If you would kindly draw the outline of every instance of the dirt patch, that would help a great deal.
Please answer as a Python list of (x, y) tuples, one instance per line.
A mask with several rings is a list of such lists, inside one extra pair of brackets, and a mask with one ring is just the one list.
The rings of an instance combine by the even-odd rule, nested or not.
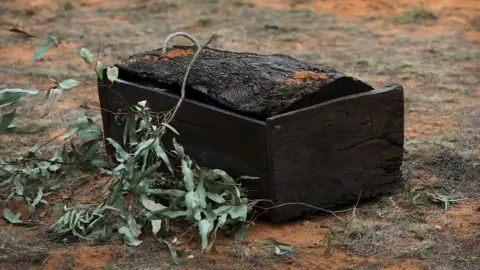
[(84, 270), (91, 269), (99, 269), (103, 267), (106, 267), (123, 256), (124, 252), (124, 246), (81, 246), (66, 248), (61, 248), (53, 249), (50, 256), (44, 266), (42, 270), (69, 269), (80, 269)]
[(467, 198), (457, 205), (453, 207), (444, 213), (430, 216), (429, 219), (438, 224), (443, 232), (450, 237), (456, 238), (471, 237), (478, 234), (480, 227), (480, 200), (477, 196), (477, 198)]
[(410, 9), (423, 7), (427, 7), (437, 12), (441, 12), (448, 16), (450, 21), (461, 20), (465, 20), (473, 17), (480, 12), (480, 8), (475, 0), (467, 0), (457, 1), (453, 0), (441, 1), (428, 0), (420, 2), (413, 0), (385, 1), (378, 0), (378, 1), (363, 0), (357, 1), (343, 0), (321, 1), (280, 1), (282, 0), (264, 1), (253, 1), (257, 6), (266, 6), (278, 9), (297, 8), (309, 8), (317, 11), (334, 13), (339, 16), (345, 19), (373, 14), (384, 15), (390, 15), (397, 14)]

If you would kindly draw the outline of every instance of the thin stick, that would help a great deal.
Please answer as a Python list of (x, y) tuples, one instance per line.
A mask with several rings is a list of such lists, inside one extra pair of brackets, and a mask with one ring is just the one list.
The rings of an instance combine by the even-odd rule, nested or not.
[(216, 35), (214, 33), (205, 44), (199, 47), (197, 51), (194, 55), (188, 66), (182, 83), (181, 92), (181, 97), (170, 116), (165, 120), (167, 124), (171, 122), (175, 116), (177, 112), (177, 111), (184, 99), (185, 95), (185, 89), (187, 80), (191, 69), (196, 59), (199, 55), (203, 48), (207, 46), (213, 39)]
[(363, 190), (361, 188), (359, 195), (359, 196), (353, 209), (352, 214), (352, 218), (355, 217), (357, 207), (359, 203), (362, 193)]
[(351, 208), (344, 210), (337, 211), (333, 211), (318, 207), (309, 204), (298, 202), (291, 202), (289, 203), (285, 203), (277, 205), (275, 205), (271, 207), (264, 207), (254, 206), (257, 208), (264, 210), (264, 211), (259, 214), (253, 218), (252, 218), (251, 222), (253, 222), (268, 211), (277, 208), (285, 206), (294, 205), (299, 205), (306, 206), (310, 208), (331, 214), (337, 218), (343, 221), (346, 221), (335, 213), (349, 212), (353, 209)]

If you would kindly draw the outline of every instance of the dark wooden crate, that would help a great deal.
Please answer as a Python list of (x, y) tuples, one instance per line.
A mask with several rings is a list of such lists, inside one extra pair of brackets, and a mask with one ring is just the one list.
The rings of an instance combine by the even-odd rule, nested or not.
[[(189, 99), (185, 99), (172, 123), (181, 135), (177, 139), (185, 148), (186, 152), (202, 166), (222, 169), (234, 176), (247, 175), (261, 177), (257, 180), (246, 180), (243, 184), (249, 191), (250, 198), (267, 199), (277, 204), (297, 202), (325, 208), (356, 201), (361, 192), (362, 198), (390, 191), (389, 187), (401, 179), (400, 167), (402, 163), (404, 134), (404, 117), (403, 88), (397, 84), (335, 99), (312, 106), (267, 118), (266, 121), (257, 120)], [(114, 116), (106, 111), (116, 111), (125, 107), (125, 101), (131, 105), (146, 99), (152, 110), (157, 112), (170, 110), (177, 104), (179, 97), (164, 90), (155, 89), (123, 80), (118, 80), (109, 88), (99, 85), (100, 104), (103, 109), (102, 114), (105, 136), (122, 142), (123, 127), (115, 122)], [(270, 218), (277, 221), (285, 220), (314, 212), (314, 209), (300, 205), (289, 205), (267, 212)], [(110, 153), (114, 150), (110, 147), (106, 147)]]

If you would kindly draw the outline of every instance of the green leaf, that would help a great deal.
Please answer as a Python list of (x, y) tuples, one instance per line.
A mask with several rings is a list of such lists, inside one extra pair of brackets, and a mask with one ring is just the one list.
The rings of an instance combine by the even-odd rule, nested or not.
[(159, 231), (160, 231), (162, 223), (162, 220), (151, 220), (152, 230), (153, 234), (156, 236)]
[(184, 151), (183, 147), (179, 144), (177, 142), (175, 138), (173, 138), (173, 144), (175, 151), (180, 158), (183, 158), (185, 154)]
[(220, 204), (225, 203), (225, 199), (220, 195), (216, 193), (208, 192), (206, 192), (206, 196), (211, 200), (215, 202)]
[(161, 125), (167, 128), (173, 132), (177, 135), (180, 135), (177, 130), (167, 123), (161, 123)]
[(131, 231), (128, 227), (124, 226), (120, 228), (119, 227), (118, 232), (124, 236), (124, 240), (127, 245), (134, 246), (138, 246), (143, 242), (140, 240), (136, 239), (133, 235)]
[(36, 145), (28, 149), (29, 158), (30, 157), (31, 157), (36, 153), (39, 151), (40, 147), (37, 143)]
[(176, 189), (149, 189), (148, 192), (148, 194), (161, 195), (171, 196), (176, 198), (185, 196), (188, 193), (184, 191)]
[(59, 137), (62, 139), (66, 139), (73, 135), (74, 134), (79, 130), (79, 127), (77, 126), (73, 126), (63, 134)]
[(127, 144), (128, 143), (127, 139), (130, 139), (130, 143), (131, 145), (135, 145), (138, 144), (137, 138), (135, 133), (135, 126), (136, 122), (135, 121), (135, 117), (131, 115), (127, 115), (127, 117), (125, 123), (123, 134), (123, 140), (124, 144)]
[(38, 190), (37, 195), (33, 202), (33, 205), (34, 207), (39, 204), (42, 199), (44, 194), (43, 191), (43, 187), (39, 187)]
[(85, 48), (81, 48), (80, 53), (81, 58), (86, 62), (86, 63), (91, 65), (93, 61), (93, 55), (89, 50)]
[(263, 243), (269, 243), (274, 245), (275, 247), (275, 254), (278, 255), (284, 255), (286, 254), (295, 252), (295, 247), (291, 245), (283, 243), (278, 242), (275, 238), (271, 237), (270, 237), (260, 241)]
[(138, 157), (144, 150), (150, 147), (155, 140), (156, 139), (152, 138), (150, 139), (149, 139), (140, 143), (137, 148), (137, 149), (133, 155), (135, 156), (133, 157)]
[(3, 214), (4, 218), (8, 220), (10, 223), (14, 224), (18, 224), (25, 223), (19, 218), (21, 217), (21, 213), (13, 214), (13, 213), (10, 209), (6, 208), (5, 208), (3, 212)]
[(214, 213), (218, 216), (222, 214), (228, 213), (228, 211), (229, 211), (235, 206), (229, 205), (223, 205), (213, 210)]
[(188, 214), (188, 212), (186, 211), (168, 211), (163, 213), (162, 214), (162, 215), (173, 219), (181, 216), (187, 216)]
[(170, 252), (172, 259), (172, 260), (175, 265), (179, 265), (184, 263), (184, 262), (188, 261), (189, 258), (188, 257), (184, 258), (179, 258), (177, 254), (177, 250), (169, 243), (167, 241), (163, 240), (163, 241), (167, 246)]
[(163, 148), (160, 144), (159, 140), (157, 137), (154, 147), (154, 149), (156, 153), (157, 157), (160, 157), (167, 167), (169, 171), (173, 174), (173, 169), (171, 165), (170, 161), (166, 153)]
[(71, 126), (69, 130), (63, 134), (60, 138), (65, 139), (66, 139), (73, 135), (73, 134), (77, 134), (77, 138), (87, 138), (91, 137), (96, 138), (101, 138), (102, 136), (101, 128), (90, 118), (88, 118), (82, 115), (82, 116), (77, 117), (75, 124)]
[(219, 227), (223, 226), (226, 222), (227, 218), (228, 215), (226, 214), (222, 214), (218, 219), (218, 223)]
[(156, 212), (161, 211), (167, 209), (167, 207), (159, 203), (154, 202), (154, 201), (149, 199), (145, 194), (142, 194), (141, 196), (141, 200), (142, 204), (148, 211), (152, 212)]
[(242, 205), (238, 206), (232, 206), (232, 207), (228, 212), (233, 219), (236, 219), (241, 218), (242, 221), (246, 220), (248, 212), (248, 207), (245, 205)]
[[(116, 150), (117, 155), (117, 159), (120, 163), (129, 157), (129, 155), (117, 142), (110, 138), (107, 138), (107, 140)], [(119, 160), (118, 156), (118, 154), (121, 158)]]
[(276, 245), (275, 248), (275, 254), (278, 255), (283, 255), (291, 253), (294, 253), (295, 249), (293, 246), (280, 245)]
[(206, 193), (205, 188), (203, 184), (203, 181), (201, 180), (198, 185), (196, 191), (197, 196), (199, 200), (200, 205), (202, 208), (206, 208), (207, 206), (206, 197)]
[(184, 159), (182, 159), (181, 162), (182, 167), (183, 181), (185, 185), (185, 187), (188, 191), (192, 191), (194, 189), (195, 185), (192, 171), (188, 165), (188, 162)]
[(99, 60), (97, 60), (96, 71), (98, 74), (98, 75), (103, 82), (104, 72), (104, 64)]
[(102, 136), (102, 132), (100, 126), (97, 125), (92, 119), (82, 115), (78, 117), (75, 123), (75, 125), (79, 128), (76, 132), (77, 136), (77, 138), (96, 138), (100, 139)]
[(54, 36), (48, 36), (46, 42), (34, 52), (33, 57), (34, 60), (37, 60), (53, 46), (53, 44), (58, 44), (58, 41), (56, 37)]
[(118, 76), (119, 76), (119, 72), (118, 68), (114, 66), (115, 67), (108, 67), (107, 70), (107, 77), (111, 82), (115, 82), (113, 81), (117, 80)]
[(39, 92), (35, 90), (25, 90), (17, 88), (13, 88), (11, 89), (4, 89), (0, 91), (1, 94), (0, 99), (0, 108), (5, 107), (11, 105), (17, 101), (20, 98), (26, 94), (36, 95)]
[(188, 215), (187, 214), (187, 219), (192, 220), (194, 215), (194, 209), (197, 207), (198, 197), (195, 193), (194, 191), (189, 191), (185, 196), (185, 206), (187, 207), (187, 211)]
[(130, 231), (135, 238), (139, 238), (137, 237), (140, 236), (141, 232), (141, 230), (134, 217), (130, 214), (128, 217), (127, 223), (128, 223)]
[(248, 231), (250, 225), (248, 224), (242, 224), (242, 225), (235, 233), (235, 241), (242, 241)]
[(213, 228), (213, 224), (211, 223), (207, 220), (203, 219), (198, 222), (199, 232), (199, 233), (201, 237), (202, 249), (205, 249), (208, 245), (208, 235), (211, 231)]
[(25, 189), (23, 185), (21, 184), (20, 179), (20, 174), (16, 174), (13, 179), (15, 193), (20, 196), (23, 196), (24, 194), (24, 189)]
[(137, 105), (140, 109), (140, 110), (144, 108), (146, 108), (147, 101), (145, 100), (141, 101), (140, 100), (137, 104)]
[(255, 180), (260, 179), (259, 177), (247, 176), (242, 176), (238, 177), (235, 181), (237, 182), (241, 180)]
[(73, 79), (68, 79), (59, 83), (59, 85), (62, 89), (67, 90), (79, 85), (79, 82)]
[(218, 175), (223, 179), (225, 183), (231, 184), (235, 184), (235, 182), (233, 178), (224, 171), (219, 169), (216, 169), (212, 170), (212, 172)]
[(14, 119), (16, 115), (16, 109), (13, 110), (13, 111), (7, 114), (2, 115), (0, 119), (0, 132), (4, 132), (7, 131)]

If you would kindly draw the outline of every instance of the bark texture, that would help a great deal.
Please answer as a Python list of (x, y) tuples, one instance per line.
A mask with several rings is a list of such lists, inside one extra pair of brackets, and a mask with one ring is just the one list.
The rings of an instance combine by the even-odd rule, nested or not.
[[(201, 53), (192, 67), (187, 83), (186, 94), (189, 98), (261, 120), (282, 113), (292, 111), (343, 96), (369, 91), (373, 88), (361, 81), (327, 66), (309, 63), (282, 54), (264, 55), (252, 53), (233, 52), (214, 49), (206, 47)], [(179, 94), (185, 71), (195, 52), (196, 48), (187, 46), (175, 46), (163, 54), (160, 49), (141, 53), (130, 56), (116, 65), (120, 70), (120, 78), (145, 84), (155, 87), (166, 89), (172, 93)]]

